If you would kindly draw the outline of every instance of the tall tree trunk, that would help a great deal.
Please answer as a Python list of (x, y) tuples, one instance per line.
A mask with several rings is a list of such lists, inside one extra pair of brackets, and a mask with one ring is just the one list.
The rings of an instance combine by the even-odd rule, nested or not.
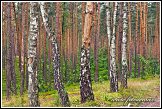
[(37, 9), (38, 3), (33, 2), (29, 5), (31, 5), (30, 10), (30, 28), (29, 32), (30, 30), (28, 41), (29, 39), (28, 55), (28, 73), (29, 77), (28, 92), (29, 102), (29, 106), (35, 107), (40, 106), (38, 98), (39, 97), (38, 94), (38, 84), (37, 75), (38, 77), (37, 70), (37, 59), (36, 55), (37, 57), (36, 48), (37, 44), (38, 28), (38, 13)]
[(22, 23), (21, 28), (22, 32), (21, 30), (22, 34), (21, 45), (21, 73), (20, 71), (21, 77), (21, 82), (20, 91), (20, 95), (23, 95), (24, 89), (24, 81), (25, 77), (24, 66), (24, 59), (25, 55), (24, 57), (25, 53), (24, 55), (25, 52), (24, 47), (24, 43), (25, 39), (24, 41), (25, 37), (25, 3), (22, 3)]
[(82, 37), (84, 34), (84, 29), (85, 17), (85, 9), (86, 3), (84, 1), (82, 4)]
[(81, 55), (81, 59), (80, 63), (81, 61), (80, 72), (80, 89), (81, 99), (81, 103), (86, 102), (88, 100), (94, 100), (94, 95), (92, 89), (91, 79), (90, 68), (90, 38), (92, 25), (92, 21), (93, 7), (93, 3), (91, 2), (87, 2), (86, 7), (85, 15), (84, 32), (82, 39)]
[(142, 9), (143, 11), (142, 6), (142, 2), (139, 3), (140, 13), (140, 34), (138, 40), (138, 77), (140, 77), (141, 73), (140, 75), (141, 71), (140, 73), (141, 69), (141, 66), (140, 68), (141, 63), (140, 60), (140, 56), (142, 56), (142, 43), (141, 45), (142, 39), (141, 41), (143, 34), (143, 20), (142, 15), (143, 17), (142, 13)]
[[(100, 30), (100, 3), (98, 3), (98, 8), (97, 10), (95, 5), (95, 7), (94, 10), (95, 8), (94, 13), (95, 13), (94, 16), (94, 36), (95, 34), (94, 39), (94, 57), (95, 61), (94, 59), (95, 63), (95, 82), (98, 82), (98, 75), (99, 77), (98, 70), (98, 41)], [(98, 14), (96, 14), (96, 12), (98, 9)], [(95, 17), (98, 16), (98, 19)]]
[(5, 69), (6, 69), (5, 65), (6, 67), (6, 32), (7, 34), (6, 29), (6, 15), (5, 17), (6, 13), (6, 7), (7, 7), (5, 2), (3, 2), (2, 7), (3, 11), (2, 9), (2, 49), (3, 47), (2, 52), (2, 68)]
[(61, 13), (60, 9), (61, 3), (60, 2), (56, 2), (56, 31), (55, 29), (57, 36), (58, 47), (61, 48), (61, 36), (59, 28), (60, 28), (60, 22), (59, 24), (60, 20), (60, 13)]
[(123, 18), (123, 30), (122, 45), (122, 71), (121, 78), (122, 76), (121, 83), (121, 87), (126, 88), (127, 88), (127, 71), (128, 73), (127, 59), (126, 47), (127, 41), (126, 34), (127, 36), (127, 6), (126, 2), (124, 2), (124, 6), (123, 15), (124, 13)]
[[(144, 2), (143, 5), (143, 29), (142, 40), (142, 44), (141, 42), (142, 46), (142, 55), (145, 59), (146, 57), (146, 30), (145, 32), (146, 28), (146, 16), (145, 18), (146, 12), (146, 2)], [(142, 63), (142, 72), (143, 74), (145, 69), (144, 68), (145, 66), (143, 62)]]
[(118, 69), (118, 80), (121, 80), (122, 78), (122, 73), (121, 75), (122, 71), (122, 58), (121, 60), (122, 56), (122, 45), (120, 44), (122, 44), (123, 30), (123, 4), (121, 1), (120, 6), (120, 11), (119, 24), (119, 36), (118, 40), (116, 39), (119, 44), (118, 45), (118, 50), (117, 48), (118, 54), (118, 66), (119, 64)]
[[(28, 50), (28, 43), (29, 29), (28, 16), (29, 18), (28, 14), (29, 16), (29, 3), (26, 3), (26, 7), (25, 14), (26, 12), (25, 17), (26, 22), (25, 20), (26, 23), (25, 25), (26, 27), (26, 40), (25, 38), (26, 42), (25, 51), (26, 65), (26, 89), (28, 89), (28, 68), (27, 70), (28, 66), (27, 62), (28, 58), (28, 54), (27, 56)], [(38, 58), (39, 60), (39, 57)]]
[(11, 81), (12, 67), (13, 62), (11, 61), (13, 61), (12, 58), (12, 44), (11, 46), (12, 38), (11, 23), (11, 3), (7, 2), (6, 6), (7, 5), (6, 11), (7, 17), (7, 35), (8, 41), (7, 45), (8, 43), (7, 48), (7, 60), (6, 58), (7, 63), (7, 67), (5, 68), (7, 68), (6, 77), (6, 99), (9, 100), (10, 100), (11, 90)]
[[(46, 31), (48, 34), (47, 33), (48, 38), (52, 41), (53, 59), (53, 61), (54, 77), (55, 86), (61, 99), (61, 102), (62, 106), (70, 106), (70, 103), (67, 92), (65, 91), (64, 86), (62, 82), (61, 74), (60, 69), (60, 58), (59, 49), (56, 38), (57, 36), (56, 37), (52, 31), (52, 30), (49, 26), (48, 21), (47, 14), (44, 9), (44, 3), (42, 3), (44, 2), (40, 3), (40, 7), (43, 20), (43, 23), (45, 27)], [(57, 32), (57, 28), (56, 31)], [(57, 35), (59, 34), (55, 34)]]
[(157, 57), (159, 64), (160, 62), (160, 13), (159, 15), (160, 11), (160, 3), (158, 1), (156, 4), (157, 9), (156, 7), (157, 11), (156, 19), (157, 23), (157, 50), (158, 48), (157, 53)]
[(107, 41), (108, 45), (108, 77), (110, 74), (110, 68), (109, 70), (110, 66), (110, 49), (111, 35), (111, 27), (110, 22), (111, 24), (110, 10), (110, 2), (108, 2), (106, 3), (107, 7), (107, 23), (106, 21), (107, 25), (107, 29), (108, 43)]
[(74, 76), (74, 81), (76, 81), (76, 72), (77, 74), (76, 70), (77, 58), (77, 47), (78, 49), (77, 43), (78, 39), (78, 35), (76, 34), (78, 34), (77, 30), (78, 32), (77, 25), (77, 17), (78, 13), (77, 15), (78, 11), (77, 13), (78, 9), (77, 11), (78, 4), (76, 3), (74, 3), (74, 14), (73, 12), (74, 16), (74, 33), (73, 31), (74, 35), (72, 36), (74, 36), (73, 40), (74, 38), (74, 58), (73, 56), (74, 60), (73, 58), (74, 64), (73, 70)]
[(74, 19), (74, 4), (72, 1), (70, 4), (70, 16), (71, 20), (70, 25), (71, 25), (71, 29), (70, 33), (72, 34), (70, 34), (71, 40), (71, 57), (72, 63), (72, 67), (71, 70), (72, 68), (72, 73), (75, 73), (73, 72), (74, 70), (74, 45), (75, 47), (74, 42), (74, 33), (73, 35), (74, 31), (74, 22), (75, 24)]
[(12, 54), (12, 63), (13, 61), (12, 67), (12, 71), (11, 78), (12, 82), (11, 80), (13, 87), (13, 93), (16, 94), (17, 94), (16, 81), (15, 65), (15, 55), (16, 57), (15, 52), (15, 41), (14, 40), (16, 39), (14, 35), (15, 28), (14, 23), (15, 23), (14, 16), (14, 8), (13, 10), (14, 6), (13, 8), (14, 4), (15, 3), (11, 3), (11, 29), (12, 35), (11, 33), (12, 37), (11, 38), (12, 42), (11, 40)]
[(128, 3), (128, 44), (127, 48), (128, 52), (128, 66), (129, 76), (131, 76), (131, 71), (132, 73), (131, 69), (132, 63), (132, 59), (131, 61), (132, 56), (131, 53), (132, 55), (132, 50), (130, 49), (133, 49), (129, 46), (131, 46), (131, 36), (132, 38), (131, 33), (132, 35), (131, 30), (131, 5), (129, 1)]
[(136, 76), (137, 70), (137, 60), (138, 62), (137, 57), (137, 52), (138, 54), (137, 48), (138, 34), (138, 3), (136, 3), (136, 24), (135, 31), (136, 29), (135, 36), (135, 70), (134, 75), (136, 78), (137, 74)]
[(160, 36), (159, 31), (159, 26), (160, 28), (159, 23), (160, 23), (159, 18), (159, 9), (160, 7), (158, 1), (156, 4), (156, 14), (155, 27), (155, 34), (154, 32), (155, 37), (154, 40), (155, 40), (153, 44), (153, 51), (156, 51), (153, 53), (153, 57), (157, 59), (158, 59), (159, 63), (160, 61), (160, 50), (159, 52), (160, 48), (160, 38), (159, 34)]
[(147, 19), (148, 13), (148, 3), (146, 1), (145, 6), (145, 37), (146, 49), (145, 47), (146, 51), (146, 59), (149, 55), (149, 51), (150, 47), (149, 49), (148, 38), (148, 29), (147, 25), (148, 25)]
[(18, 22), (19, 26), (18, 24), (19, 28), (18, 41), (18, 45), (19, 49), (18, 47), (19, 51), (19, 70), (21, 74), (21, 49), (22, 43), (21, 45), (22, 37), (22, 3), (21, 1), (18, 5), (18, 11), (19, 9), (18, 16), (18, 20), (19, 24)]
[(118, 83), (116, 71), (116, 63), (115, 56), (116, 58), (115, 50), (116, 52), (115, 41), (116, 41), (115, 38), (115, 28), (116, 20), (117, 6), (117, 2), (115, 2), (114, 16), (113, 19), (113, 34), (111, 39), (110, 54), (110, 91), (113, 92), (117, 92), (118, 90)]
[(46, 61), (46, 33), (47, 35), (45, 28), (43, 33), (44, 33), (43, 37), (44, 35), (43, 42), (44, 40), (43, 49), (43, 79), (45, 82), (46, 84), (47, 80), (47, 76), (46, 65), (47, 64)]

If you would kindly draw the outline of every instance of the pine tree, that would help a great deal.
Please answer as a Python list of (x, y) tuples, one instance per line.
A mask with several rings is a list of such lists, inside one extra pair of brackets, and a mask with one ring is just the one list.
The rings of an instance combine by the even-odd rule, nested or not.
[(21, 65), (21, 71), (20, 69), (21, 77), (21, 82), (20, 91), (20, 95), (23, 95), (24, 89), (24, 84), (25, 76), (25, 72), (23, 71), (25, 71), (24, 67), (25, 61), (24, 63), (25, 59), (25, 52), (24, 47), (25, 43), (24, 45), (25, 41), (24, 43), (25, 39), (24, 41), (25, 37), (25, 3), (22, 3), (22, 21), (21, 30), (22, 34), (21, 43), (21, 63), (20, 61)]
[[(94, 59), (95, 63), (95, 82), (98, 82), (99, 78), (98, 80), (99, 77), (97, 76), (99, 76), (98, 71), (98, 46), (99, 48), (98, 43), (99, 37), (100, 33), (99, 35), (100, 31), (100, 3), (98, 3), (98, 9), (96, 10), (94, 10), (95, 12), (93, 13), (95, 13), (94, 16), (95, 16), (94, 19), (94, 25), (95, 23), (94, 27), (95, 25), (94, 29), (95, 27), (94, 32), (94, 36), (95, 34), (94, 39), (94, 57), (95, 61)], [(98, 16), (98, 19), (95, 17)], [(96, 12), (98, 10), (98, 13), (96, 13)], [(96, 9), (96, 6), (95, 7)]]
[(11, 46), (12, 37), (13, 37), (11, 33), (12, 32), (11, 29), (11, 3), (7, 2), (9, 3), (6, 3), (6, 8), (7, 6), (6, 10), (7, 20), (6, 18), (7, 22), (7, 45), (8, 43), (7, 48), (7, 60), (6, 58), (7, 63), (5, 64), (7, 64), (6, 69), (7, 69), (6, 76), (6, 99), (9, 100), (10, 100), (11, 90), (11, 80), (12, 68), (13, 64), (12, 55), (12, 44)]

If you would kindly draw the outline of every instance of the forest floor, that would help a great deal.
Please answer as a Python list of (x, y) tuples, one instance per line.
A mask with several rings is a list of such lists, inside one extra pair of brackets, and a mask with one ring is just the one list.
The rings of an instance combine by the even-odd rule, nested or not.
[[(80, 92), (79, 83), (70, 84), (66, 84), (65, 87), (69, 95), (70, 102), (72, 107), (119, 107), (128, 106), (129, 103), (133, 107), (160, 107), (160, 78), (161, 77), (157, 76), (155, 77), (150, 77), (146, 79), (136, 78), (134, 78), (128, 79), (128, 88), (126, 89), (121, 89), (119, 83), (119, 91), (114, 93), (110, 92), (109, 85), (109, 81), (105, 81), (96, 83), (92, 82), (92, 86), (94, 94), (95, 100), (96, 101), (89, 101), (85, 103), (81, 104), (80, 101)], [(44, 92), (40, 92), (39, 95), (40, 106), (43, 107), (61, 107), (60, 102), (59, 104), (59, 99), (56, 89), (52, 91)], [(27, 92), (25, 92), (24, 96), (20, 97), (20, 95), (12, 95), (10, 101), (6, 101), (5, 96), (4, 94), (2, 97), (2, 106), (5, 107), (27, 107), (28, 105), (28, 99)], [(154, 101), (147, 102), (148, 98)], [(143, 100), (145, 101), (140, 101)]]
[[(160, 96), (156, 96), (155, 100), (156, 98), (156, 101), (152, 102), (146, 102), (142, 103), (141, 107), (160, 107)], [(160, 94), (160, 87), (158, 87), (153, 90), (157, 90)]]

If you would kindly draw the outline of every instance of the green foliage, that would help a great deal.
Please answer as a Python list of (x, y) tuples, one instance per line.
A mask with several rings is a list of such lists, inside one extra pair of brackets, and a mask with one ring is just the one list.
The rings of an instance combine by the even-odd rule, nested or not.
[(145, 59), (144, 63), (145, 61), (145, 71), (147, 74), (148, 75), (159, 75), (160, 73), (160, 66), (157, 60), (152, 58), (150, 58), (146, 61)]
[[(141, 73), (141, 78), (144, 79), (145, 79), (150, 76), (153, 76), (161, 74), (160, 73), (160, 66), (157, 59), (151, 57), (147, 58), (145, 58), (142, 56), (137, 56), (137, 61), (139, 58), (141, 66), (141, 67), (140, 71), (141, 69), (140, 75)], [(131, 72), (132, 75), (130, 76), (134, 78), (136, 76), (134, 75), (135, 73), (135, 57), (133, 57), (132, 62), (132, 74)], [(137, 71), (138, 69), (138, 64), (137, 66)], [(138, 72), (139, 71), (136, 72), (137, 74)], [(142, 70), (143, 69), (145, 70)]]
[(39, 92), (47, 92), (53, 90), (53, 87), (52, 86), (54, 85), (48, 82), (47, 83), (42, 79), (44, 78), (39, 77), (38, 82)]
[(147, 76), (152, 75), (154, 76), (160, 73), (160, 66), (157, 60), (152, 58), (149, 58), (147, 59), (142, 56), (139, 57), (139, 58), (143, 68), (144, 68), (144, 72), (141, 73), (141, 77), (144, 78)]
[[(161, 95), (159, 95), (160, 85), (160, 78), (156, 76), (157, 77), (151, 77), (144, 80), (140, 78), (134, 78), (128, 79), (128, 88), (126, 89), (120, 89), (119, 92), (114, 92), (116, 93), (110, 92), (109, 85), (109, 81), (105, 81), (99, 82), (98, 83), (92, 82), (93, 86), (92, 86), (94, 93), (95, 101), (89, 101), (85, 103), (80, 104), (80, 94), (79, 83), (67, 84), (65, 86), (66, 89), (68, 94), (69, 94), (69, 97), (71, 104), (72, 107), (110, 107), (116, 106), (114, 107), (126, 105), (128, 104), (124, 102), (112, 102), (113, 99), (120, 98), (127, 98), (131, 96), (131, 97), (136, 98), (144, 98), (142, 99), (149, 98), (154, 98)], [(39, 95), (40, 105), (44, 107), (61, 107), (61, 103), (60, 102), (58, 92), (55, 90), (51, 90), (53, 91), (44, 92), (40, 92)], [(12, 99), (10, 101), (6, 101), (5, 97), (2, 98), (2, 106), (13, 107), (17, 106), (18, 107), (24, 106), (28, 106), (28, 96), (26, 91), (23, 97), (22, 95), (23, 98), (20, 97), (20, 95), (15, 96), (11, 96)], [(140, 103), (132, 102), (133, 106), (140, 106)], [(155, 90), (155, 88), (159, 88), (159, 90)]]
[(58, 107), (62, 106), (59, 104), (61, 104), (59, 95), (55, 96), (56, 101), (55, 99), (54, 104), (54, 105)]

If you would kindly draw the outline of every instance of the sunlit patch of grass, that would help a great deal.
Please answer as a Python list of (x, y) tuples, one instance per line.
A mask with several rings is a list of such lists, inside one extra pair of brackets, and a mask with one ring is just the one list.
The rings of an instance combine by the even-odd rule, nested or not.
[(24, 96), (16, 95), (10, 97), (12, 98), (8, 101), (5, 99), (3, 99), (2, 104), (2, 106), (7, 107), (24, 107), (28, 106), (28, 99), (27, 94), (22, 95)]
[(55, 98), (51, 95), (42, 95), (44, 96), (40, 96), (39, 102), (40, 100), (40, 105), (41, 107), (45, 107), (54, 106), (54, 100), (57, 98)]

